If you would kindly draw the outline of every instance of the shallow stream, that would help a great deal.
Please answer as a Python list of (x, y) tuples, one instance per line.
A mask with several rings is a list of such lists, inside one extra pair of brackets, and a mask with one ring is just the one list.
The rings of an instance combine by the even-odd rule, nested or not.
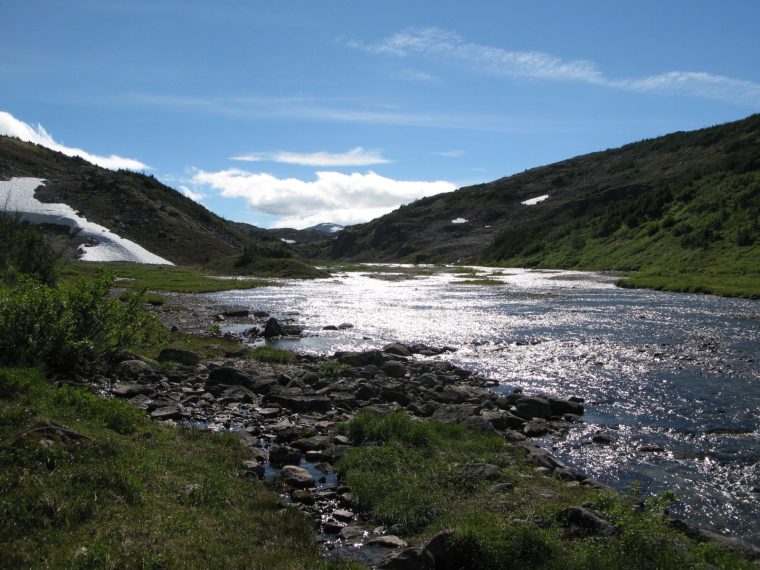
[[(307, 338), (278, 342), (281, 346), (301, 352), (330, 355), (336, 351), (374, 349), (393, 341), (455, 347), (457, 352), (441, 357), (498, 381), (505, 392), (520, 387), (527, 393), (547, 392), (562, 396), (578, 395), (586, 399), (584, 423), (574, 426), (566, 438), (541, 440), (555, 456), (588, 476), (627, 492), (637, 482), (644, 497), (668, 489), (683, 497), (671, 511), (697, 525), (760, 544), (760, 302), (745, 300), (616, 288), (608, 275), (567, 271), (547, 272), (505, 268), (500, 276), (483, 267), (482, 272), (500, 283), (489, 285), (466, 284), (464, 277), (438, 271), (411, 276), (400, 268), (397, 276), (363, 273), (340, 274), (329, 280), (286, 282), (280, 286), (211, 294), (218, 303), (246, 305), (305, 325)], [(354, 327), (332, 331), (322, 330), (324, 326), (350, 323)], [(592, 436), (606, 434), (609, 444), (591, 443)]]

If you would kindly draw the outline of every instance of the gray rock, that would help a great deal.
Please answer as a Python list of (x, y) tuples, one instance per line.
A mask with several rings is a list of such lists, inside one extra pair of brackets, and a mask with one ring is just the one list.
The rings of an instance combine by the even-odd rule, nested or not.
[(315, 479), (304, 469), (296, 466), (288, 465), (282, 468), (281, 475), (282, 479), (288, 486), (301, 489), (314, 487), (315, 483)]
[(413, 356), (413, 352), (410, 347), (400, 343), (392, 343), (387, 345), (382, 348), (382, 352), (390, 354), (409, 358)]
[(162, 421), (172, 419), (172, 420), (177, 419), (181, 417), (181, 413), (179, 409), (175, 406), (165, 406), (167, 407), (162, 407), (155, 410), (150, 414), (150, 418), (153, 419)]
[(407, 368), (401, 362), (395, 361), (388, 361), (379, 369), (387, 375), (393, 378), (403, 378), (407, 372)]
[(244, 476), (246, 477), (258, 479), (264, 479), (265, 471), (264, 466), (260, 464), (256, 461), (244, 461), (243, 464), (244, 472)]
[(557, 518), (566, 525), (580, 534), (588, 535), (611, 536), (615, 531), (614, 525), (601, 517), (590, 509), (582, 507), (569, 507), (558, 513)]
[(270, 464), (274, 467), (279, 467), (287, 465), (300, 465), (301, 461), (301, 453), (299, 450), (292, 447), (284, 446), (273, 446), (269, 451), (269, 456)]
[(131, 383), (123, 383), (113, 386), (112, 393), (115, 397), (126, 398), (131, 398), (135, 396), (148, 394), (153, 391), (152, 387), (148, 385)]
[(434, 570), (436, 567), (436, 561), (432, 554), (425, 548), (419, 547), (417, 548), (408, 548), (384, 557), (379, 563), (377, 568), (383, 570)]
[(174, 348), (163, 348), (161, 351), (157, 359), (160, 362), (164, 362), (171, 361), (190, 366), (194, 366), (200, 363), (200, 356), (196, 353), (191, 351)]
[(549, 427), (548, 423), (545, 419), (536, 417), (530, 420), (526, 425), (523, 430), (524, 434), (529, 437), (539, 437), (545, 435), (549, 432)]
[(136, 379), (145, 374), (152, 374), (153, 370), (150, 365), (140, 360), (128, 360), (120, 363), (117, 369), (117, 374), (123, 378), (132, 379)]
[(460, 423), (469, 429), (488, 435), (498, 435), (496, 428), (485, 418), (481, 416), (470, 416)]
[(222, 366), (224, 367), (215, 368), (210, 372), (206, 384), (207, 386), (224, 385), (234, 385), (241, 386), (252, 389), (256, 383), (254, 377), (250, 374), (244, 371), (235, 368)]
[(396, 536), (392, 535), (385, 535), (376, 537), (369, 540), (365, 543), (369, 546), (372, 546), (384, 548), (406, 548), (407, 544), (404, 540)]
[(549, 403), (544, 399), (533, 397), (523, 397), (515, 402), (516, 411), (515, 415), (521, 418), (528, 420), (535, 418), (549, 419), (551, 416), (551, 409)]

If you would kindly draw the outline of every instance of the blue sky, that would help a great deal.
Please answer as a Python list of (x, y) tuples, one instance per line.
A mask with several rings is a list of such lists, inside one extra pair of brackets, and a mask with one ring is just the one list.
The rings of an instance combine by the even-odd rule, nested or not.
[(0, 47), (0, 134), (11, 134), (86, 157), (108, 167), (141, 170), (194, 197), (223, 217), (264, 227), (304, 227), (321, 222), (348, 224), (366, 221), (420, 197), (491, 180), (567, 158), (681, 130), (691, 130), (740, 119), (760, 111), (760, 1), (583, 1), (363, 1), (113, 0), (4, 2)]

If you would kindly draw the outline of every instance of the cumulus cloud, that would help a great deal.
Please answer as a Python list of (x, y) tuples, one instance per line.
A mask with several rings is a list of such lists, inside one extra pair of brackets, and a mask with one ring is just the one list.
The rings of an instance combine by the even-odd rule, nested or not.
[(371, 171), (365, 174), (355, 173), (349, 175), (332, 171), (316, 172), (316, 181), (305, 181), (293, 178), (279, 179), (268, 174), (247, 172), (239, 169), (230, 169), (217, 172), (197, 171), (193, 179), (194, 184), (209, 186), (225, 197), (234, 198), (243, 197), (249, 208), (280, 218), (272, 227), (287, 227), (302, 228), (321, 223), (329, 222), (346, 225), (366, 222), (389, 212), (402, 205), (423, 197), (455, 190), (455, 186), (449, 182), (399, 181), (383, 177)]
[(409, 29), (373, 44), (367, 44), (355, 41), (347, 42), (347, 46), (376, 54), (389, 55), (404, 58), (417, 55), (442, 61), (466, 63), (467, 68), (505, 77), (583, 82), (613, 88), (646, 93), (675, 94), (708, 98), (736, 104), (746, 104), (760, 108), (760, 84), (708, 73), (676, 71), (640, 78), (631, 78), (614, 80), (607, 77), (600, 71), (595, 63), (587, 60), (567, 61), (555, 56), (540, 52), (520, 52), (466, 42), (461, 36), (452, 31), (433, 27), (421, 29)]
[(311, 166), (363, 166), (391, 162), (382, 157), (380, 151), (372, 150), (366, 150), (361, 147), (357, 147), (344, 153), (333, 153), (321, 152), (305, 154), (289, 152), (263, 153), (255, 153), (234, 157), (233, 160), (250, 161), (264, 161)]
[(105, 168), (116, 170), (120, 168), (134, 170), (146, 170), (151, 168), (139, 161), (112, 155), (107, 157), (94, 155), (77, 148), (68, 147), (55, 141), (49, 133), (39, 124), (34, 127), (15, 118), (9, 113), (0, 111), (0, 135), (4, 135), (16, 137), (24, 141), (35, 143), (70, 156), (78, 156), (92, 163)]

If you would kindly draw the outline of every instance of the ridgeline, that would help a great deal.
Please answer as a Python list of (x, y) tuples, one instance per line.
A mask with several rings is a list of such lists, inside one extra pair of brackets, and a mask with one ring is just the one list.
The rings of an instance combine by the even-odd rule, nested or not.
[[(630, 283), (689, 291), (705, 291), (750, 296), (760, 296), (756, 284), (760, 263), (760, 114), (747, 119), (691, 132), (680, 132), (535, 168), (513, 176), (416, 201), (367, 224), (347, 228), (318, 254), (323, 257), (340, 260), (427, 263), (457, 263), (544, 268), (566, 268), (640, 272)], [(547, 195), (546, 199), (531, 205), (523, 202)]]

